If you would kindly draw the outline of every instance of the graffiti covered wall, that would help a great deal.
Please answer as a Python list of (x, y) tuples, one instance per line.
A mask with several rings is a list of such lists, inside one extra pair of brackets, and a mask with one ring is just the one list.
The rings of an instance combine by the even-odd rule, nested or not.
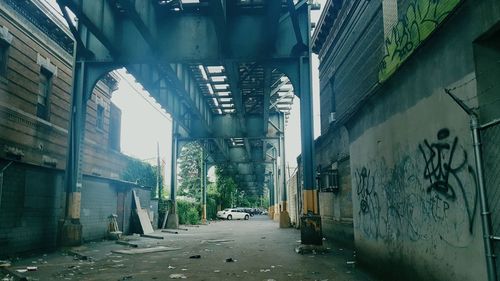
[(389, 36), (385, 38), (384, 47), (385, 55), (380, 65), (379, 74), (379, 82), (382, 82), (389, 78), (410, 55), (428, 38), (459, 4), (463, 0), (410, 0), (407, 8), (403, 15), (399, 16), (399, 20), (392, 29)]
[[(377, 256), (377, 267), (384, 263), (390, 271), (387, 276), (410, 276), (408, 280), (484, 280), (478, 277), (477, 272), (484, 272), (481, 229), (476, 181), (476, 174), (467, 117), (451, 104), (436, 94), (421, 101), (414, 107), (401, 114), (394, 115), (385, 122), (367, 130), (351, 144), (351, 169), (353, 189), (353, 210), (356, 247), (363, 264), (375, 262), (367, 257)], [(433, 116), (455, 116), (452, 123), (434, 120)]]

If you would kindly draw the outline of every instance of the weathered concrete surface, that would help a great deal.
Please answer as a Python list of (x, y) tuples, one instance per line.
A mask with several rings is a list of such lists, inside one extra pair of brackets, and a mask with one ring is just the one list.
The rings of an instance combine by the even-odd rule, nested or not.
[[(280, 229), (276, 223), (264, 216), (254, 216), (248, 221), (223, 221), (197, 227), (189, 227), (187, 232), (179, 230), (179, 234), (155, 233), (164, 236), (163, 240), (130, 237), (139, 248), (153, 246), (179, 247), (180, 250), (147, 254), (127, 255), (110, 253), (116, 249), (126, 249), (126, 246), (115, 244), (113, 240), (87, 244), (72, 250), (79, 253), (79, 257), (88, 256), (87, 260), (78, 260), (71, 254), (67, 254), (61, 251), (50, 254), (15, 260), (10, 268), (14, 270), (28, 266), (39, 266), (37, 271), (22, 274), (41, 280), (170, 280), (170, 274), (183, 274), (190, 280), (336, 280), (356, 280), (365, 281), (374, 280), (347, 262), (352, 260), (352, 252), (336, 246), (329, 245), (329, 241), (325, 241), (326, 248), (330, 248), (330, 253), (320, 254), (298, 255), (294, 251), (301, 233), (295, 229)], [(189, 259), (194, 255), (200, 255), (201, 259)], [(225, 262), (227, 258), (232, 258), (235, 262)]]

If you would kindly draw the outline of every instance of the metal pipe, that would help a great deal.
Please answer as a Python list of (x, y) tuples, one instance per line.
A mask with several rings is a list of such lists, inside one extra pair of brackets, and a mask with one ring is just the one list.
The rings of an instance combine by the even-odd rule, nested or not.
[(484, 172), (482, 164), (481, 145), (478, 118), (475, 114), (470, 114), (471, 122), (471, 128), (473, 140), (475, 163), (478, 176), (478, 185), (480, 200), (481, 213), (483, 236), (485, 250), (487, 271), (489, 281), (496, 281), (497, 279), (495, 261), (495, 256), (493, 250), (493, 246), (491, 220), (491, 212), (489, 211), (484, 180)]
[(470, 126), (472, 135), (475, 160), (475, 165), (478, 177), (478, 189), (480, 200), (481, 215), (483, 235), (483, 241), (484, 245), (488, 278), (489, 281), (497, 281), (497, 275), (495, 263), (495, 257), (493, 249), (493, 241), (496, 240), (492, 234), (491, 219), (491, 214), (489, 210), (487, 199), (486, 190), (484, 182), (484, 172), (482, 164), (482, 160), (480, 136), (480, 130), (498, 123), (499, 121), (495, 120), (482, 126), (479, 123), (477, 114), (461, 100), (452, 93), (449, 89), (445, 89), (445, 93), (449, 95), (470, 117)]

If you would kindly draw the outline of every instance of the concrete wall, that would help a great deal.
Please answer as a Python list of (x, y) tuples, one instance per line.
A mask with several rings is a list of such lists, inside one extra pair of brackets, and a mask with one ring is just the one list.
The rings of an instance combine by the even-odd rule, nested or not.
[(453, 93), (472, 107), (476, 107), (478, 95), (474, 62), (473, 41), (500, 19), (500, 4), (496, 1), (465, 1), (463, 5), (438, 32), (418, 50), (410, 58), (374, 95), (348, 124), (350, 147), (351, 170), (353, 185), (353, 208), (356, 248), (361, 263), (388, 280), (486, 280), (485, 263), (476, 181), (477, 175), (474, 164), (468, 117), (444, 92), (444, 88), (453, 89)]

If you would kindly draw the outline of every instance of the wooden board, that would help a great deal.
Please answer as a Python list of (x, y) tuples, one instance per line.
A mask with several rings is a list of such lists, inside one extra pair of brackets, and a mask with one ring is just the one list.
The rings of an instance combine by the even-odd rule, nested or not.
[(139, 219), (139, 220), (143, 234), (149, 234), (154, 232), (152, 225), (147, 212), (146, 210), (141, 208), (140, 202), (139, 198), (136, 193), (135, 190), (132, 190), (133, 194), (133, 198), (136, 208), (136, 213)]
[(171, 251), (180, 250), (180, 248), (167, 247), (163, 246), (158, 246), (156, 247), (147, 248), (127, 249), (114, 250), (111, 252), (115, 253), (124, 254), (138, 254), (151, 253), (158, 252)]

